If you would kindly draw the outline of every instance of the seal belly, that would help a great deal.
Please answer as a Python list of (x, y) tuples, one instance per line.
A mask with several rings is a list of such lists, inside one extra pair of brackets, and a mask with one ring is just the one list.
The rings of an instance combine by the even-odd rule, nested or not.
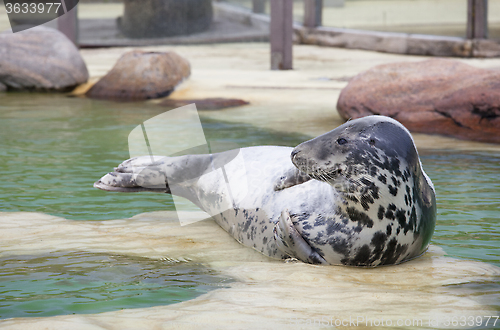
[[(245, 171), (233, 171), (226, 173), (231, 181), (241, 182), (246, 187), (244, 195), (241, 191), (233, 191), (234, 195), (241, 198), (231, 208), (217, 214), (211, 210), (217, 223), (239, 242), (260, 252), (271, 257), (282, 259), (290, 256), (277, 248), (273, 230), (281, 215), (282, 211), (289, 210), (295, 214), (309, 213), (311, 207), (330, 208), (333, 200), (331, 187), (327, 184), (314, 180), (303, 184), (278, 191), (275, 191), (275, 184), (287, 172), (294, 168), (289, 156), (292, 148), (280, 147), (254, 147), (241, 149), (241, 153), (245, 161)], [(206, 182), (198, 182), (198, 186), (206, 195), (207, 191), (215, 195), (221, 194), (221, 189), (210, 180)], [(202, 208), (208, 207), (202, 204)]]

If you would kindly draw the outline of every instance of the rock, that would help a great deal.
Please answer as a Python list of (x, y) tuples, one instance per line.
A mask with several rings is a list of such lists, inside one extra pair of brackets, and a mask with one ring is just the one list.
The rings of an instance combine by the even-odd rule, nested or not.
[(127, 37), (136, 38), (148, 38), (167, 37), (181, 35), (186, 35), (207, 30), (211, 24), (213, 15), (212, 0), (124, 0), (124, 15), (118, 19), (118, 25), (121, 30)]
[(459, 138), (485, 142), (500, 143), (500, 70), (479, 69), (457, 61), (441, 59), (434, 59), (425, 61), (410, 63), (396, 63), (377, 66), (353, 78), (341, 93), (337, 105), (338, 111), (344, 119), (361, 117), (374, 114), (386, 115), (399, 121), (413, 132), (448, 135)]
[(87, 81), (89, 76), (86, 65), (74, 44), (63, 34), (57, 30), (44, 27), (35, 27), (28, 30), (16, 33), (6, 32), (0, 34), (0, 83), (13, 90), (44, 90), (65, 91)]
[(250, 104), (249, 102), (239, 99), (215, 98), (206, 98), (204, 99), (186, 99), (182, 100), (178, 99), (166, 99), (159, 104), (163, 106), (171, 108), (176, 108), (184, 106), (190, 104), (195, 103), (197, 110), (218, 110), (226, 108), (235, 107), (241, 106)]
[(488, 58), (495, 57), (500, 57), (500, 43), (498, 40), (484, 39), (474, 39), (473, 42), (473, 56), (476, 57), (484, 57)]
[[(339, 47), (351, 49), (361, 49), (400, 54), (405, 54), (430, 56), (453, 56), (458, 57), (485, 56), (494, 56), (495, 52), (490, 51), (488, 52), (483, 51), (477, 52), (475, 48), (478, 43), (462, 38), (442, 36), (423, 35), (400, 33), (373, 31), (366, 31), (322, 26), (314, 29), (310, 29), (302, 27), (295, 27), (294, 29), (299, 39), (299, 43), (309, 44), (333, 47)], [(482, 48), (488, 48), (482, 43)]]
[(132, 51), (123, 55), (117, 62), (114, 67), (89, 90), (86, 95), (92, 98), (123, 100), (141, 100), (157, 98), (168, 96), (174, 89), (179, 84), (190, 75), (190, 65), (188, 61), (179, 55), (173, 52), (154, 52)]
[(4, 84), (0, 83), (0, 92), (4, 92), (8, 89), (7, 88)]

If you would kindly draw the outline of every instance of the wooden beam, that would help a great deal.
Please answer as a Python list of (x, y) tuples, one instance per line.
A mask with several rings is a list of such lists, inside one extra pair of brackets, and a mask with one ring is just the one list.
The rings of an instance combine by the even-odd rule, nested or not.
[[(77, 6), (76, 6), (68, 12), (65, 11), (66, 13), (58, 17), (58, 29), (64, 34), (78, 47), (78, 23)], [(61, 3), (64, 4), (64, 1)]]
[(266, 1), (267, 0), (252, 0), (252, 11), (255, 13), (265, 13)]
[(270, 0), (271, 10), (271, 21), (270, 32), (271, 54), (271, 70), (287, 70), (292, 69), (293, 65), (292, 66), (293, 28), (293, 0)]
[(305, 27), (312, 28), (317, 27), (322, 25), (322, 16), (323, 4), (323, 0), (304, 0), (304, 17), (303, 24)]
[(467, 39), (487, 39), (488, 37), (487, 7), (488, 0), (468, 0), (467, 25)]

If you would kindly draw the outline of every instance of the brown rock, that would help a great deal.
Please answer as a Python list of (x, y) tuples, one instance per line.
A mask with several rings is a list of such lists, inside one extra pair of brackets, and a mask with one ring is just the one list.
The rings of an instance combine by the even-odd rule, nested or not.
[(164, 97), (169, 95), (174, 89), (179, 84), (190, 75), (190, 65), (188, 61), (174, 52), (154, 52), (132, 51), (123, 55), (117, 62), (113, 68), (86, 93), (87, 96), (93, 98), (123, 100), (141, 100)]
[(362, 117), (375, 114), (386, 115), (399, 121), (411, 131), (452, 136), (462, 139), (500, 143), (500, 70), (479, 69), (457, 61), (438, 59), (412, 63), (397, 63), (377, 66), (353, 78), (341, 93), (337, 105), (340, 115), (345, 119)]
[(216, 98), (206, 98), (204, 99), (183, 99), (185, 100), (177, 99), (166, 99), (159, 104), (163, 106), (171, 108), (176, 108), (184, 106), (190, 104), (195, 103), (197, 110), (218, 110), (226, 108), (242, 106), (250, 103), (243, 100), (238, 99)]
[(17, 33), (6, 32), (0, 34), (0, 85), (5, 85), (7, 89), (22, 90), (46, 90), (65, 91), (88, 80), (88, 72), (86, 66), (77, 48), (66, 36), (57, 30), (44, 27), (37, 27)]

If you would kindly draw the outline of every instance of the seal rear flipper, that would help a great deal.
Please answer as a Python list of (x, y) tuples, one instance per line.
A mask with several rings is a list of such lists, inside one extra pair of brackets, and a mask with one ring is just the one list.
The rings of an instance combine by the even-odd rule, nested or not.
[(298, 232), (292, 223), (290, 215), (288, 211), (283, 211), (273, 230), (274, 234), (274, 238), (278, 248), (281, 251), (304, 262), (314, 264), (328, 264), (302, 237)]
[(310, 177), (306, 174), (300, 171), (296, 168), (292, 168), (279, 178), (278, 182), (276, 182), (274, 186), (274, 190), (277, 191), (281, 190), (297, 185), (301, 184), (310, 180), (311, 180), (311, 177)]

